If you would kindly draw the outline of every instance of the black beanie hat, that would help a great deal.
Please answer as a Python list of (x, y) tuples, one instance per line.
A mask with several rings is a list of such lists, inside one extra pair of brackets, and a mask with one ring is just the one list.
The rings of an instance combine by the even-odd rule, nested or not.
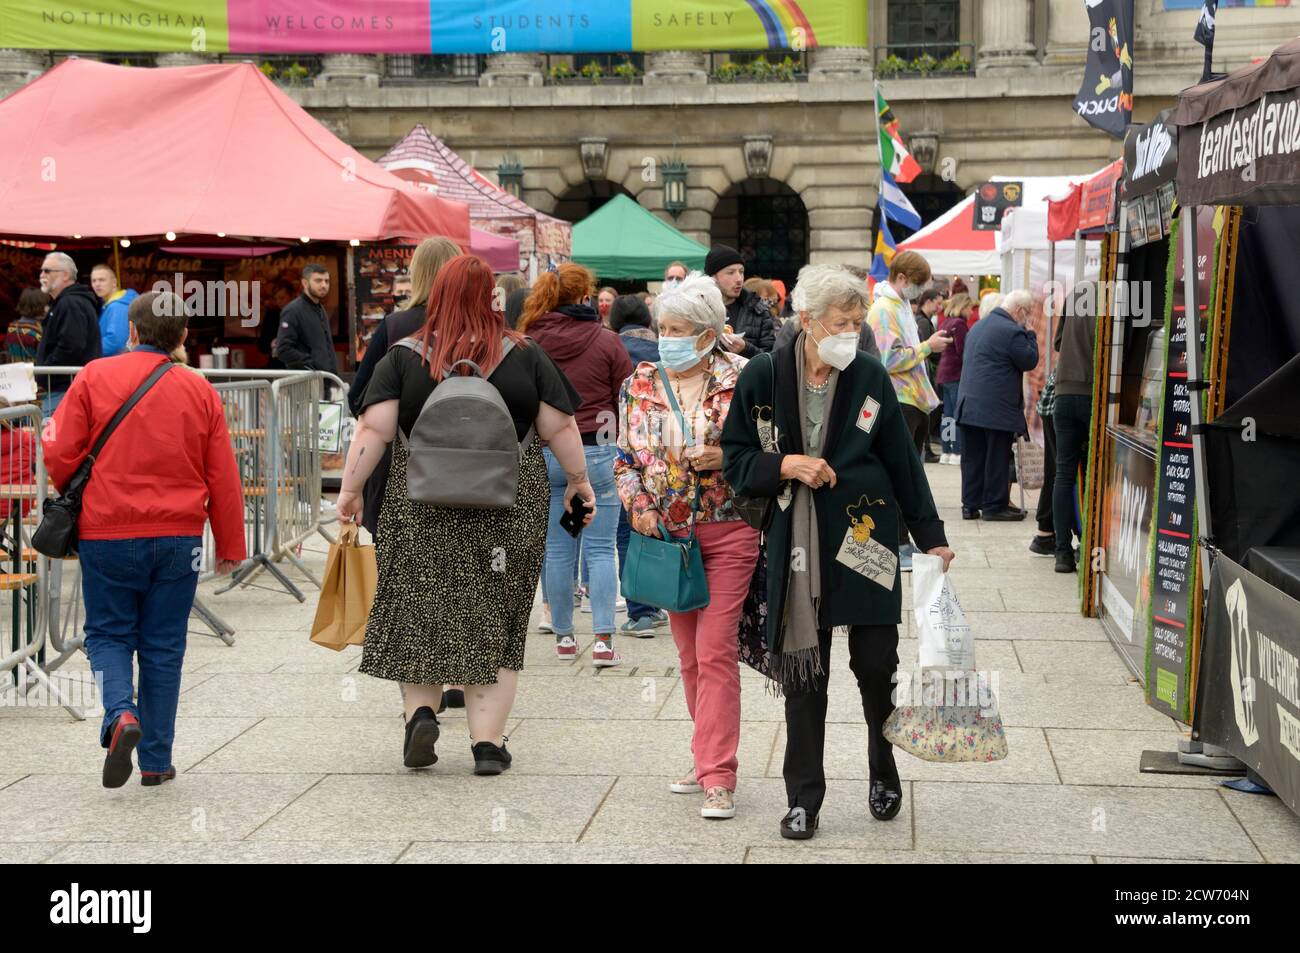
[(705, 266), (705, 274), (712, 277), (728, 266), (744, 263), (744, 259), (737, 250), (729, 246), (721, 245), (716, 245), (711, 248), (706, 257)]

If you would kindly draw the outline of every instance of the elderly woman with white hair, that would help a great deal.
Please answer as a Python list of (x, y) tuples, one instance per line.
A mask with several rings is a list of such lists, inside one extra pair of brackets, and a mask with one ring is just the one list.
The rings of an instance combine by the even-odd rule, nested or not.
[(1026, 512), (1009, 504), (1009, 484), (1012, 441), (1016, 435), (1027, 431), (1023, 402), (1023, 374), (1038, 365), (1039, 353), (1035, 334), (1025, 327), (1032, 309), (1032, 297), (1026, 289), (1013, 290), (972, 327), (965, 342), (957, 403), (954, 416), (961, 433), (963, 449), (961, 460), (963, 518), (990, 521), (1023, 521)]
[(740, 686), (738, 636), (741, 613), (758, 557), (760, 533), (741, 520), (733, 505), (733, 493), (722, 473), (723, 455), (719, 445), (737, 381), (747, 359), (723, 347), (725, 308), (715, 281), (694, 272), (658, 297), (657, 307), (659, 363), (641, 362), (623, 385), (619, 401), (619, 451), (615, 466), (619, 493), (633, 529), (643, 535), (684, 537), (693, 531), (698, 540), (709, 593), (709, 604), (691, 612), (669, 612), (670, 628), (678, 650), (683, 688), (693, 724), (693, 769), (669, 785), (673, 793), (704, 793), (703, 818), (733, 818), (740, 722)]
[(750, 362), (737, 383), (735, 400), (723, 434), (724, 474), (738, 494), (775, 499), (764, 540), (768, 574), (768, 643), (785, 698), (787, 739), (783, 770), (789, 810), (781, 822), (782, 837), (806, 840), (814, 835), (826, 787), (823, 760), (832, 629), (847, 626), (849, 664), (857, 680), (868, 730), (869, 808), (874, 817), (888, 821), (901, 810), (902, 790), (891, 747), (881, 732), (891, 711), (901, 606), (898, 547), (906, 529), (926, 552), (942, 558), (945, 571), (953, 556), (887, 369), (857, 347), (869, 293), (863, 281), (839, 266), (823, 265), (803, 270), (799, 279), (798, 318), (802, 332), (792, 345)]

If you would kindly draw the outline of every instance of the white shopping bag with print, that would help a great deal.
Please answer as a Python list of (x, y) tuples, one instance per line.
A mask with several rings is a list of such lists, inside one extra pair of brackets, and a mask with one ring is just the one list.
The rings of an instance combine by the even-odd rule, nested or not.
[(919, 642), (918, 662), (921, 669), (943, 669), (949, 671), (975, 671), (975, 649), (973, 635), (947, 573), (943, 572), (943, 561), (941, 557), (917, 553), (913, 555), (912, 583), (914, 619), (917, 627)]

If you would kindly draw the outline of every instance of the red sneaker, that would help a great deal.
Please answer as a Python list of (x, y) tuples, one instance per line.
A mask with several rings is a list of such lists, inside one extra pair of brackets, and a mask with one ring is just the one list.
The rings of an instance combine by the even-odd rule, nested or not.
[(609, 640), (595, 639), (592, 650), (592, 663), (594, 667), (612, 667), (621, 664), (622, 660)]
[(102, 777), (103, 786), (107, 788), (117, 788), (123, 786), (129, 778), (133, 769), (132, 754), (142, 737), (138, 719), (132, 712), (122, 712), (114, 722), (110, 730), (110, 741), (104, 763)]
[(557, 657), (561, 659), (570, 660), (575, 659), (577, 655), (577, 643), (573, 636), (562, 636), (557, 640), (555, 645)]

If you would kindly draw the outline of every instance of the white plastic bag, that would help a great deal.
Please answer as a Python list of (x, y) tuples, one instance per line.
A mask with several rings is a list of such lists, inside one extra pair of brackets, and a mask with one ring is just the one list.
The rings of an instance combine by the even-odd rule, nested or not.
[(942, 669), (948, 671), (975, 671), (975, 649), (973, 635), (940, 557), (915, 553), (912, 562), (913, 611), (919, 639), (918, 663), (921, 669)]

